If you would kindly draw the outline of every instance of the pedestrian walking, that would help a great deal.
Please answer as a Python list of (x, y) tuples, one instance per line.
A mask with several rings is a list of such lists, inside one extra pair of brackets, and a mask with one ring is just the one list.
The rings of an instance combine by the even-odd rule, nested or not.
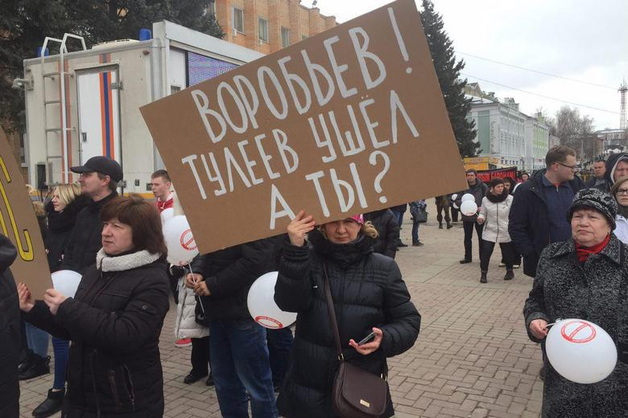
[(412, 240), (412, 246), (423, 246), (424, 244), (420, 241), (419, 236), (419, 229), (420, 223), (425, 222), (427, 218), (426, 205), (425, 200), (412, 201), (409, 205), (413, 223), (411, 234)]
[[(404, 215), (407, 210), (407, 203), (403, 203), (405, 204), (398, 205), (390, 208), (395, 215), (398, 225), (400, 231), (402, 229), (403, 219)], [(397, 245), (398, 249), (400, 247), (407, 247), (408, 245), (403, 243), (401, 239), (399, 238)]]
[(500, 178), (495, 178), (490, 181), (488, 194), (483, 198), (477, 222), (484, 225), (482, 236), (484, 246), (480, 262), (481, 274), (480, 283), (487, 283), (487, 276), (490, 259), (496, 244), (499, 244), (507, 270), (504, 280), (510, 280), (514, 278), (513, 265), (513, 255), (511, 238), (508, 233), (508, 217), (512, 204), (513, 198), (508, 192), (505, 186), (505, 181)]
[(613, 372), (602, 381), (590, 384), (575, 383), (559, 375), (545, 359), (546, 374), (543, 391), (542, 418), (555, 418), (625, 417), (628, 409), (628, 329), (625, 325), (628, 321), (628, 260), (625, 246), (611, 233), (614, 229), (617, 206), (611, 195), (593, 188), (580, 191), (567, 211), (572, 236), (565, 241), (554, 243), (545, 248), (540, 259), (533, 287), (524, 306), (525, 325), (530, 339), (536, 342), (545, 341), (549, 324), (563, 318), (582, 318), (597, 324), (609, 334), (618, 349), (618, 360)]
[[(483, 225), (477, 223), (477, 214), (469, 216), (462, 214), (464, 233), (464, 258), (460, 260), (460, 264), (472, 263), (472, 246), (473, 230), (475, 229), (478, 240), (478, 251), (481, 259), (483, 250), (482, 243), (482, 235)], [(469, 188), (462, 192), (458, 193), (456, 201), (457, 206), (460, 207), (461, 203), (461, 199), (464, 194), (473, 194), (477, 207), (480, 208), (483, 199), (488, 191), (488, 187), (477, 176), (477, 171), (473, 169), (466, 170), (466, 177)]]
[(47, 289), (43, 300), (32, 301), (27, 286), (19, 284), (20, 307), (26, 314), (25, 319), (60, 339), (71, 340), (67, 377), (68, 384), (66, 400), (63, 406), (63, 416), (68, 418), (130, 417), (162, 418), (164, 411), (163, 378), (159, 348), (159, 338), (164, 318), (169, 307), (168, 296), (169, 292), (164, 260), (167, 252), (163, 237), (160, 217), (154, 206), (135, 195), (127, 197), (116, 197), (103, 206), (99, 215), (102, 225), (102, 248), (98, 251), (93, 264), (85, 269), (75, 297), (67, 297), (55, 289)]
[[(378, 234), (372, 224), (365, 223), (361, 215), (325, 224), (315, 229), (313, 218), (302, 211), (288, 225), (289, 240), (285, 244), (275, 291), (275, 301), (283, 311), (297, 312), (295, 344), (286, 381), (278, 399), (279, 413), (287, 418), (322, 418), (335, 416), (332, 411), (332, 385), (339, 365), (325, 289), (329, 286), (335, 312), (342, 354), (345, 361), (377, 376), (387, 373), (386, 358), (401, 354), (412, 347), (419, 334), (420, 316), (413, 304), (396, 262), (372, 251), (372, 239)], [(394, 415), (393, 405), (389, 394), (384, 418)], [(371, 333), (373, 340), (360, 345), (356, 343)], [(311, 246), (306, 245), (306, 233)]]
[[(451, 222), (452, 220), (450, 216), (450, 208), (451, 204), (450, 200), (451, 196), (449, 195), (442, 195), (435, 198), (437, 213), (437, 220), (439, 225), (439, 229), (443, 229), (443, 220), (445, 220), (447, 229), (451, 229), (453, 226)], [(444, 217), (442, 216), (444, 212)]]

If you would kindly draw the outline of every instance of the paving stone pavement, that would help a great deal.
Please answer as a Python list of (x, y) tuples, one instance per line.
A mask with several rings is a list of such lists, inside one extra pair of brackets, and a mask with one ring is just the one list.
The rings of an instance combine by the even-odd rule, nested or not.
[[(398, 418), (421, 417), (447, 418), (452, 417), (514, 417), (531, 418), (540, 416), (543, 384), (537, 376), (542, 363), (539, 347), (527, 339), (521, 314), (523, 304), (531, 287), (532, 279), (523, 275), (521, 269), (515, 270), (516, 278), (508, 283), (502, 279), (506, 269), (497, 267), (501, 255), (497, 248), (493, 255), (486, 284), (479, 284), (480, 269), (477, 257), (472, 264), (461, 265), (457, 262), (463, 255), (463, 232), (461, 222), (449, 230), (439, 230), (435, 218), (436, 211), (433, 200), (429, 202), (429, 221), (420, 227), (419, 234), (424, 246), (403, 248), (398, 253), (397, 259), (413, 299), (422, 316), (421, 332), (415, 346), (403, 355), (390, 359), (390, 387)], [(165, 385), (166, 417), (186, 418), (197, 417), (220, 417), (215, 391), (200, 382), (190, 385), (183, 384), (182, 379), (189, 371), (190, 348), (175, 348), (173, 342), (174, 306), (166, 319), (160, 343)], [(21, 383), (21, 417), (30, 417), (33, 409), (44, 399), (53, 381), (51, 375)], [(401, 237), (405, 243), (411, 243), (409, 213), (407, 211)], [(477, 256), (477, 244), (474, 236), (474, 256)]]

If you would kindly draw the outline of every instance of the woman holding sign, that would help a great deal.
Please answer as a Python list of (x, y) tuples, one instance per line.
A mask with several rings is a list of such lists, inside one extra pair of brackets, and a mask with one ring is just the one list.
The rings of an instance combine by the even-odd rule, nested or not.
[[(288, 417), (335, 417), (332, 407), (332, 388), (340, 363), (339, 357), (349, 364), (378, 376), (387, 373), (386, 358), (400, 354), (412, 347), (419, 333), (420, 316), (412, 302), (397, 265), (391, 258), (372, 252), (372, 241), (378, 234), (370, 222), (365, 223), (361, 214), (342, 220), (325, 224), (317, 228), (313, 219), (302, 211), (287, 227), (289, 238), (285, 243), (275, 290), (275, 301), (282, 310), (298, 313), (291, 363), (278, 399), (278, 409), (281, 415)], [(331, 293), (339, 336), (339, 348), (335, 343), (334, 322), (328, 309), (326, 290), (327, 284)], [(389, 393), (382, 417), (391, 417), (394, 413)], [(367, 399), (362, 405), (374, 406)], [(340, 348), (342, 357), (336, 352)]]
[(162, 370), (158, 345), (163, 320), (169, 306), (168, 296), (169, 290), (165, 259), (167, 251), (163, 238), (161, 220), (154, 206), (137, 196), (115, 198), (103, 206), (100, 217), (103, 222), (102, 241), (103, 248), (97, 253), (96, 264), (86, 269), (74, 298), (68, 298), (55, 289), (47, 289), (43, 301), (33, 302), (25, 285), (19, 284), (20, 307), (26, 314), (26, 320), (60, 338), (72, 341), (69, 357), (67, 379), (67, 394), (63, 409), (63, 417), (109, 417), (113, 416), (158, 418), (163, 416), (164, 406)]
[[(595, 189), (586, 189), (577, 193), (567, 213), (572, 229), (572, 240), (550, 244), (542, 253), (538, 266), (533, 288), (525, 304), (524, 313), (526, 326), (530, 339), (536, 342), (544, 341), (548, 332), (548, 325), (560, 319), (575, 318), (586, 320), (597, 324), (609, 334), (617, 347), (619, 355), (615, 370), (605, 379), (593, 384), (581, 384), (570, 381), (558, 374), (548, 361), (546, 368), (543, 403), (543, 417), (625, 417), (628, 409), (628, 260), (626, 248), (612, 232), (615, 227), (617, 204), (610, 195)], [(565, 337), (572, 338), (581, 347), (596, 335), (579, 340), (575, 330)], [(588, 363), (583, 367), (594, 367)]]

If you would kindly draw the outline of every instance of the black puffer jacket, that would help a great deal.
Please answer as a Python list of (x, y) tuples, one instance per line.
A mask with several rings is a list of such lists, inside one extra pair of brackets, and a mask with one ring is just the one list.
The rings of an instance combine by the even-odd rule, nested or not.
[(373, 250), (377, 253), (385, 255), (394, 259), (395, 257), (400, 234), (400, 231), (397, 219), (394, 213), (389, 209), (385, 209), (365, 214), (364, 217), (365, 221), (371, 221), (377, 230), (379, 234), (378, 238), (373, 242)]
[(269, 238), (239, 245), (196, 257), (192, 263), (192, 271), (202, 275), (211, 294), (207, 297), (201, 297), (201, 301), (209, 319), (233, 319), (250, 318), (247, 306), (247, 297), (249, 288), (256, 279), (267, 271), (270, 261), (273, 257), (274, 251), (274, 244)]
[(73, 201), (61, 212), (55, 212), (52, 201), (46, 206), (46, 210), (48, 218), (48, 232), (45, 238), (45, 245), (48, 252), (47, 256), (49, 265), (51, 272), (57, 271), (62, 262), (65, 248), (76, 221), (79, 212), (87, 206), (91, 201), (88, 197), (81, 195)]
[(19, 414), (19, 401), (20, 393), (17, 367), (19, 362), (20, 340), (20, 313), (16, 286), (9, 268), (15, 259), (18, 251), (6, 236), (0, 234), (0, 357), (0, 417), (7, 418), (17, 418)]
[(627, 247), (612, 233), (610, 240), (599, 254), (593, 254), (583, 263), (578, 261), (573, 240), (551, 244), (542, 252), (532, 290), (524, 306), (525, 325), (531, 340), (539, 342), (529, 331), (530, 323), (539, 318), (551, 323), (560, 319), (575, 318), (591, 321), (607, 331), (617, 347), (619, 356), (615, 369), (605, 380), (592, 384), (578, 384), (563, 378), (546, 361), (542, 417), (548, 418), (628, 417), (628, 268)]
[(76, 271), (82, 274), (85, 269), (95, 263), (95, 258), (97, 253), (102, 247), (101, 241), (102, 225), (100, 218), (100, 211), (104, 205), (117, 196), (117, 192), (113, 192), (108, 196), (97, 202), (90, 202), (89, 205), (79, 212), (76, 218), (75, 224), (69, 237), (66, 244), (63, 261), (59, 269), (68, 269)]
[[(412, 302), (398, 267), (394, 260), (372, 252), (371, 238), (362, 237), (352, 244), (334, 244), (326, 240), (319, 231), (315, 230), (308, 235), (313, 248), (297, 247), (286, 242), (279, 269), (279, 275), (275, 290), (275, 300), (280, 308), (286, 311), (298, 312), (295, 337), (290, 366), (278, 400), (279, 413), (287, 417), (316, 418), (331, 417), (331, 391), (338, 364), (333, 334), (330, 327), (324, 289), (322, 264), (326, 264), (335, 306), (344, 357), (349, 362), (374, 374), (382, 374), (386, 368), (386, 358), (400, 354), (412, 347), (418, 335), (420, 326), (420, 316)], [(372, 326), (383, 329), (383, 338), (380, 348), (368, 356), (361, 355), (348, 345), (349, 339), (360, 340), (371, 332)], [(395, 414), (390, 400), (384, 418)]]
[(94, 417), (131, 417), (162, 418), (164, 409), (163, 380), (158, 343), (163, 321), (169, 306), (169, 288), (165, 262), (157, 260), (158, 256), (143, 251), (114, 257), (103, 257), (102, 250), (98, 255), (97, 264), (101, 270), (94, 265), (87, 268), (74, 298), (69, 298), (60, 305), (54, 317), (42, 301), (37, 301), (34, 308), (25, 316), (27, 321), (59, 338), (72, 341), (69, 358), (67, 381), (67, 400), (63, 415), (68, 418), (81, 417), (89, 418)]

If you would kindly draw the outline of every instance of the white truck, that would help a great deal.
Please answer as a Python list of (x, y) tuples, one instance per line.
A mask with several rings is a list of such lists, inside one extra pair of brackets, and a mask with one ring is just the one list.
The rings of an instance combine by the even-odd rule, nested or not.
[[(167, 21), (153, 23), (152, 33), (143, 29), (139, 40), (128, 40), (108, 42), (86, 50), (83, 39), (67, 33), (62, 39), (45, 38), (39, 58), (25, 59), (25, 78), (16, 80), (19, 87), (24, 88), (26, 100), (26, 117), (25, 156), (30, 182), (40, 188), (46, 185), (76, 181), (78, 177), (69, 171), (69, 167), (80, 165), (93, 156), (106, 156), (116, 159), (122, 166), (124, 178), (120, 185), (121, 191), (145, 194), (150, 191), (150, 175), (164, 165), (139, 111), (141, 106), (218, 75), (261, 56), (258, 52), (235, 45)], [(67, 53), (70, 41), (80, 46), (83, 50)], [(59, 54), (47, 55), (48, 48), (58, 48)]]

